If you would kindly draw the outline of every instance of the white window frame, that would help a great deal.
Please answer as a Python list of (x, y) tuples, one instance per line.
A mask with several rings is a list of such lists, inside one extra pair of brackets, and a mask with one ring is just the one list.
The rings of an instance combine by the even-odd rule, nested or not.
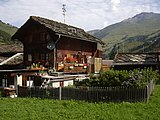
[(4, 78), (2, 80), (2, 87), (7, 87), (7, 80), (8, 79)]
[(28, 61), (31, 62), (32, 62), (32, 55), (30, 54), (28, 54)]

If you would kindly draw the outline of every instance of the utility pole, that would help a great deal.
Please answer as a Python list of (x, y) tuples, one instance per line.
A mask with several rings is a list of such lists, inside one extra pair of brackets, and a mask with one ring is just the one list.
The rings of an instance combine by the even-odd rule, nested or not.
[(61, 5), (64, 7), (62, 7), (63, 13), (62, 14), (64, 17), (64, 22), (65, 24), (65, 19), (66, 11), (66, 7), (65, 9), (66, 5), (65, 4)]
[(124, 52), (124, 40), (123, 42), (123, 54)]

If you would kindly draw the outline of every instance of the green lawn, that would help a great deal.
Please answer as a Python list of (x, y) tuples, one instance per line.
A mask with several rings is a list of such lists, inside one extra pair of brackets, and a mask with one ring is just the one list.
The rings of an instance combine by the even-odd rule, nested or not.
[(160, 119), (160, 85), (156, 85), (156, 87), (150, 99), (149, 103), (130, 103), (126, 102), (122, 103), (91, 103), (80, 101), (63, 101), (54, 100), (30, 98), (18, 98), (14, 99), (8, 98), (0, 98), (0, 120), (62, 120), (69, 119), (76, 120), (74, 119), (81, 120), (156, 120)]

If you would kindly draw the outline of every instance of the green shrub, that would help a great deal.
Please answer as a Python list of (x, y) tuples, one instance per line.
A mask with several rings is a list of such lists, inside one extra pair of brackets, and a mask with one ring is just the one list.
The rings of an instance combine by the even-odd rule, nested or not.
[(100, 87), (107, 86), (129, 86), (138, 87), (147, 85), (151, 80), (157, 81), (159, 78), (159, 76), (158, 71), (154, 70), (151, 68), (146, 68), (142, 69), (135, 69), (130, 71), (124, 70), (116, 70), (110, 69), (112, 70), (100, 72), (100, 75), (98, 76), (91, 75), (90, 78), (85, 80), (80, 83), (79, 84), (79, 85), (86, 86), (102, 86)]

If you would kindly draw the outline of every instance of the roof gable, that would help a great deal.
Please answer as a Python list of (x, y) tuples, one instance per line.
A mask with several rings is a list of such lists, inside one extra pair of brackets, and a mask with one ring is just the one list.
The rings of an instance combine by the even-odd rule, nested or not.
[(24, 27), (25, 29), (25, 24), (26, 24), (31, 21), (36, 21), (34, 22), (38, 23), (44, 27), (54, 32), (63, 36), (69, 37), (77, 39), (84, 40), (92, 42), (100, 43), (101, 44), (105, 44), (102, 41), (91, 35), (84, 31), (83, 29), (72, 26), (62, 23), (51, 20), (45, 18), (33, 16), (31, 16), (29, 20), (15, 33), (16, 34), (12, 36), (12, 39), (16, 39), (18, 38), (18, 34), (21, 32), (19, 31), (23, 32)]

